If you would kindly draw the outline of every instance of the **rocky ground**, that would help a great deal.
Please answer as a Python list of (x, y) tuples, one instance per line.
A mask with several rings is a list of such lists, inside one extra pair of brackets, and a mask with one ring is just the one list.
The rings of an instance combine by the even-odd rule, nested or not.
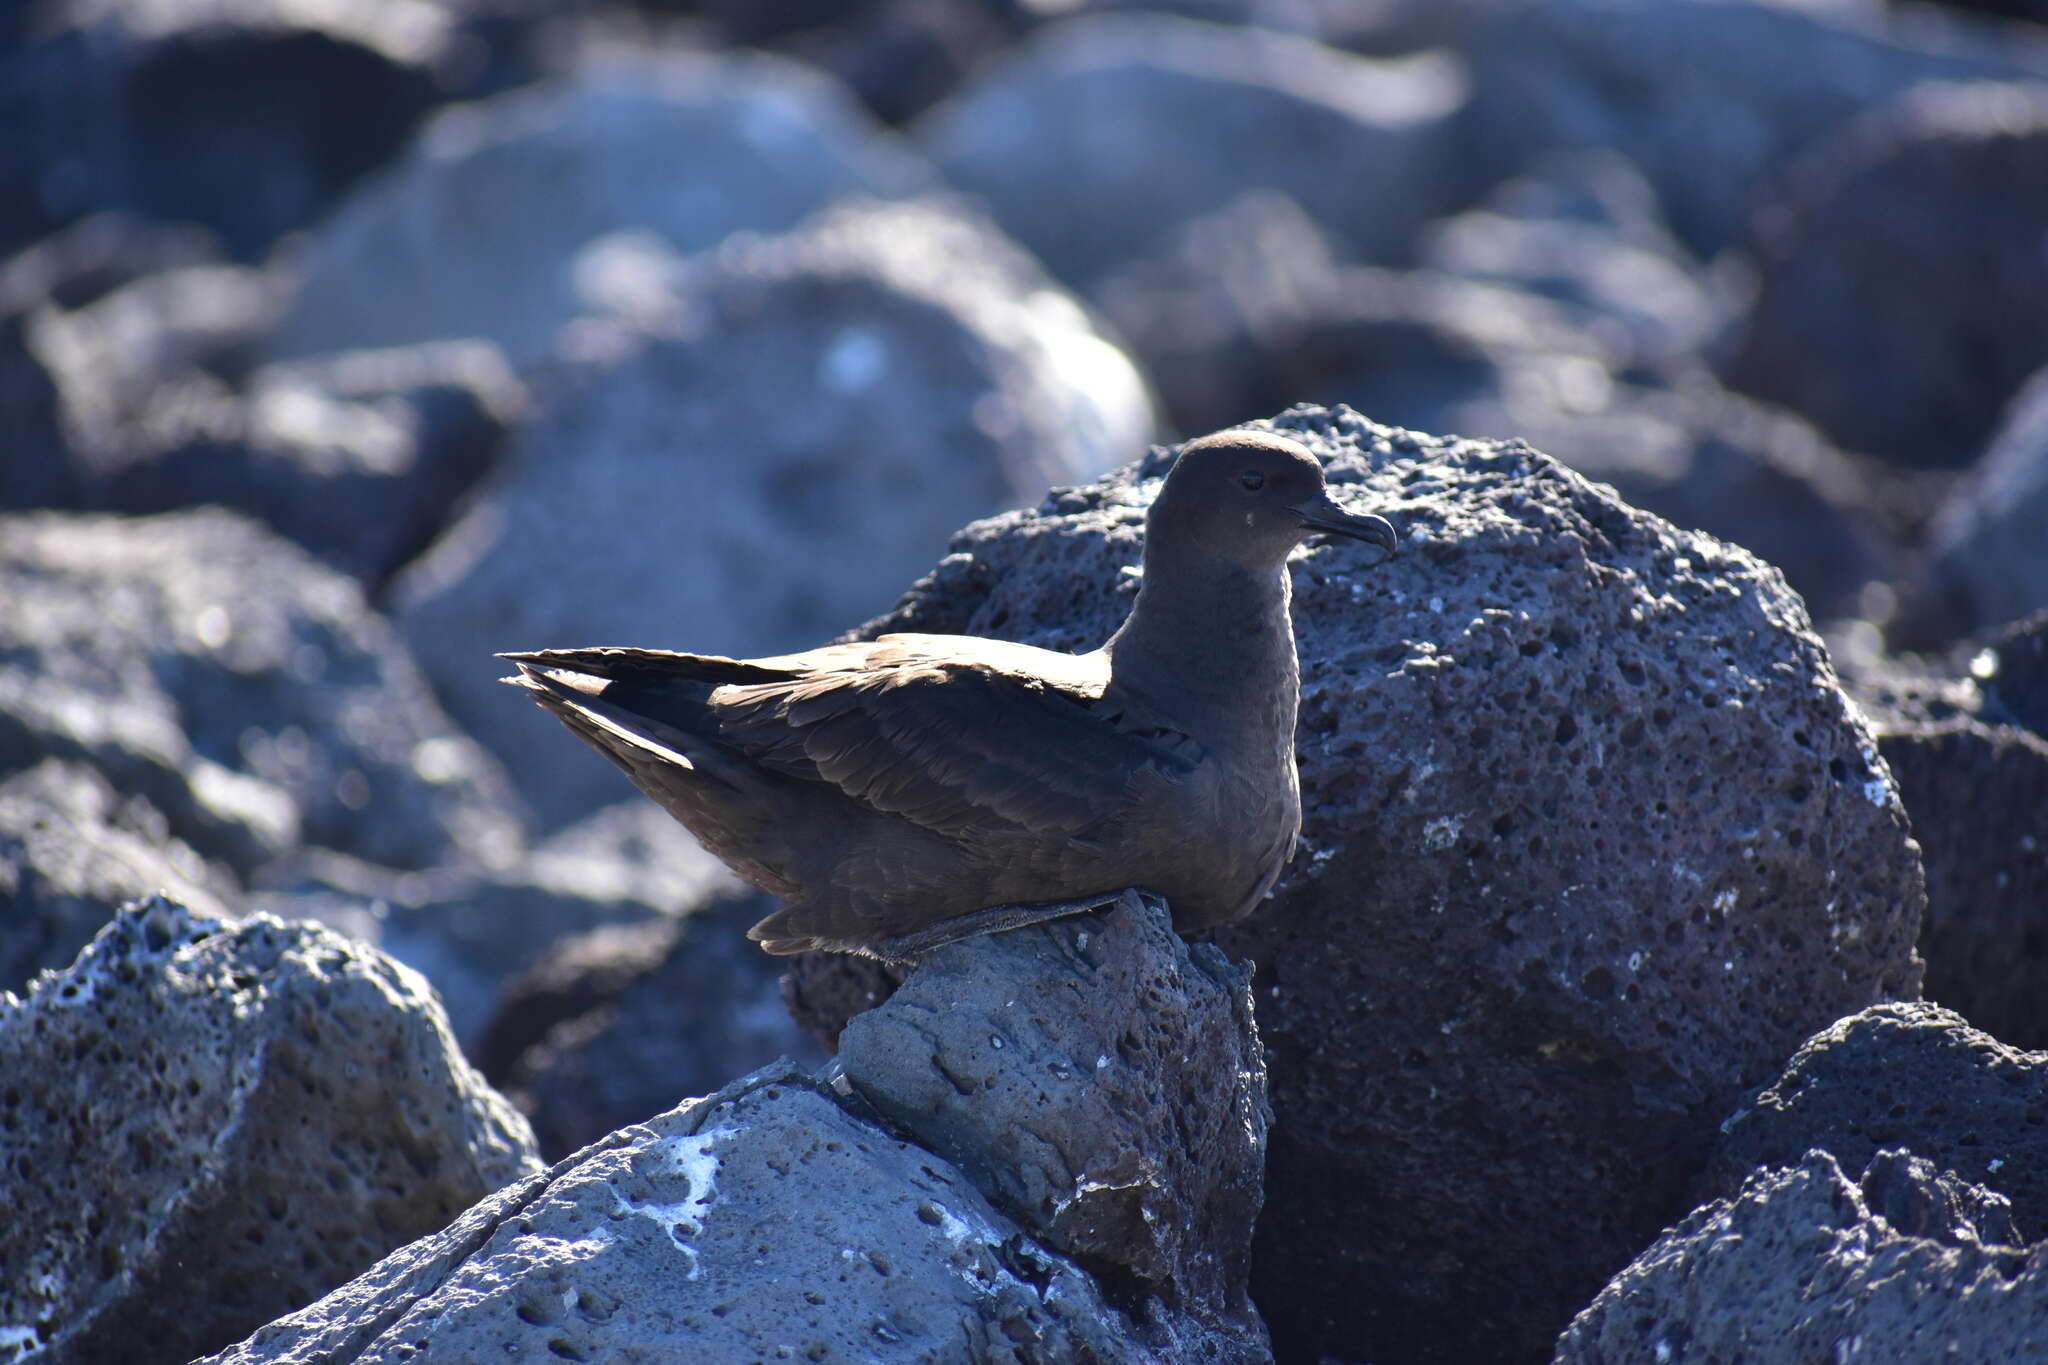
[[(561, 1358), (1378, 1362), (2048, 1358), (2048, 912), (2048, 11), (2035, 0), (1943, 7), (1875, 0), (859, 0), (341, 0), (35, 1), (0, 13), (0, 993), (0, 1362)], [(1252, 421), (1314, 449), (1344, 498), (1401, 525), (1401, 560), (1317, 544), (1294, 561), (1305, 826), (1300, 852), (1259, 916), (1186, 946), (1151, 903), (947, 949), (909, 975), (851, 958), (773, 962), (741, 938), (767, 905), (497, 676), (496, 650), (606, 642), (753, 654), (901, 627), (1090, 648), (1126, 609), (1146, 503), (1178, 440)]]

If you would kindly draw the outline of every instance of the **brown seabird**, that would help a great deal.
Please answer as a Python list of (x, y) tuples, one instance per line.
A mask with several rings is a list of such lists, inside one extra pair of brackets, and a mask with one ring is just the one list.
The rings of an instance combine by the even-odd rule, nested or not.
[(752, 661), (627, 647), (505, 653), (520, 669), (513, 678), (746, 879), (785, 902), (749, 932), (772, 955), (824, 949), (906, 959), (946, 942), (1096, 908), (1137, 887), (1163, 895), (1184, 934), (1243, 918), (1267, 893), (1292, 853), (1301, 821), (1294, 743), (1299, 688), (1286, 557), (1306, 536), (1325, 531), (1398, 550), (1396, 530), (1382, 517), (1345, 511), (1330, 498), (1319, 462), (1301, 446), (1270, 433), (1232, 429), (1187, 444), (1148, 510), (1141, 585), (1127, 621), (1100, 649), (1078, 656), (987, 638), (904, 633)]

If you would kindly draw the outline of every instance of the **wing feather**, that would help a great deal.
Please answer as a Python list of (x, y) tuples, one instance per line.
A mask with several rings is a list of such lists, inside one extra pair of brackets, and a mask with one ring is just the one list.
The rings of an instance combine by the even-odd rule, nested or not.
[(1036, 830), (1080, 835), (1120, 810), (1127, 787), (1148, 769), (1174, 776), (1194, 766), (1185, 746), (1141, 736), (1090, 709), (1097, 695), (984, 660), (924, 658), (910, 653), (880, 665), (816, 672), (795, 679), (721, 686), (709, 699), (720, 741), (784, 775), (830, 784), (852, 799), (942, 833), (994, 816)]

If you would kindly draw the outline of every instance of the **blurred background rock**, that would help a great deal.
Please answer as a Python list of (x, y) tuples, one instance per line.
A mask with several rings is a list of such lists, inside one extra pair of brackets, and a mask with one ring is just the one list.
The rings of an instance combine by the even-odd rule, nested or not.
[(1526, 439), (1655, 513), (1757, 551), (1804, 596), (1896, 769), (1929, 864), (1929, 990), (2014, 1044), (2048, 1041), (2048, 1008), (2014, 968), (2048, 959), (2040, 644), (2048, 581), (2048, 14), (2042, 0), (1161, 0), (22, 0), (0, 10), (0, 989), (69, 960), (119, 900), (166, 886), (192, 905), (316, 916), (384, 946), (434, 979), (464, 1040), (533, 1107), (580, 1096), (540, 1128), (564, 1145), (634, 1118), (663, 1036), (677, 1083), (706, 1088), (806, 1042), (782, 1017), (766, 960), (693, 946), (750, 911), (732, 879), (512, 690), (497, 687), (493, 650), (607, 642), (755, 653), (813, 644), (887, 610), (964, 524), (1186, 437), (1312, 400), (1421, 430)]

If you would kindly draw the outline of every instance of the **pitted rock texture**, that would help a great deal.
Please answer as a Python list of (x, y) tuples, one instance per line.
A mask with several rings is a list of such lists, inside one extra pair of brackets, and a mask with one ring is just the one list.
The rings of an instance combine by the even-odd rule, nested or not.
[(1818, 1361), (2023, 1361), (2048, 1355), (2048, 1242), (2024, 1250), (1983, 1235), (2000, 1229), (1996, 1201), (1897, 1151), (1878, 1155), (1858, 1183), (1826, 1152), (1814, 1151), (1788, 1166), (1759, 1171), (1732, 1200), (1710, 1202), (1673, 1227), (1607, 1286), (1559, 1340), (1554, 1365), (1632, 1365), (1652, 1361), (1803, 1365)]
[(0, 519), (0, 775), (52, 757), (89, 763), (125, 794), (141, 795), (163, 812), (173, 835), (245, 877), (304, 842), (398, 868), (503, 865), (520, 845), (516, 799), (495, 763), (442, 715), (408, 656), (353, 582), (241, 516), (211, 508), (144, 518), (35, 512)]
[(1090, 1270), (1114, 1300), (1147, 1323), (1170, 1360), (1254, 1361), (1271, 1358), (1263, 1327), (1247, 1293), (1251, 1231), (1259, 1211), (1268, 1109), (1247, 965), (1231, 962), (1212, 945), (1186, 946), (1174, 935), (1164, 901), (1129, 894), (1109, 910), (949, 946), (922, 960), (886, 1004), (852, 1019), (839, 1038), (838, 1065), (855, 1091), (897, 1127), (964, 1170), (982, 1192), (1039, 1240)]
[(1850, 1170), (1866, 1163), (1879, 1148), (1904, 1147), (1971, 1182), (2008, 1196), (2018, 1235), (2030, 1241), (2048, 1238), (2048, 1052), (2024, 1052), (1970, 1026), (1961, 1016), (1932, 1003), (1880, 1005), (1839, 1021), (1803, 1044), (1778, 1078), (1735, 1110), (1722, 1125), (1720, 1141), (1700, 1186), (1703, 1195), (1730, 1193), (1755, 1167), (1791, 1164), (1810, 1148), (1824, 1149)]
[(318, 927), (257, 916), (231, 927), (154, 898), (122, 912), (67, 971), (39, 976), (24, 999), (0, 993), (0, 1202), (0, 1320), (50, 1362), (180, 1362), (220, 1346), (354, 1276), (392, 1248), (430, 1231), (538, 1164), (526, 1122), (464, 1062), (425, 981), (374, 951)]
[[(853, 194), (900, 195), (929, 187), (931, 173), (903, 144), (864, 115), (837, 82), (789, 61), (760, 54), (671, 53), (656, 58), (610, 63), (440, 113), (379, 178), (365, 184), (310, 236), (299, 265), (304, 282), (268, 348), (272, 359), (463, 337), (488, 338), (521, 369), (552, 354), (561, 325), (590, 307), (582, 291), (583, 252), (611, 233), (643, 234), (679, 252), (701, 252), (737, 232), (780, 232), (840, 197)], [(452, 234), (465, 244), (460, 252), (446, 250)]]
[(2048, 1048), (2048, 740), (2013, 725), (1991, 725), (1960, 717), (1939, 724), (1880, 728), (1880, 750), (1893, 772), (1924, 856), (1929, 906), (1918, 946), (1927, 964), (1924, 993), (2003, 1042), (2020, 1048)]
[(807, 647), (888, 604), (966, 520), (1037, 497), (1048, 483), (1089, 476), (1151, 436), (1152, 409), (1135, 372), (1026, 256), (987, 225), (944, 201), (846, 204), (777, 239), (742, 239), (685, 267), (655, 253), (616, 261), (633, 315), (586, 326), (589, 357), (525, 428), (475, 508), (402, 586), (398, 621), (450, 711), (504, 761), (543, 820), (556, 825), (629, 793), (628, 783), (488, 667), (493, 651), (604, 641), (745, 656)]
[(1155, 1360), (1082, 1272), (1034, 1244), (947, 1162), (855, 1118), (818, 1082), (784, 1063), (614, 1135), (476, 1207), (442, 1232), (402, 1249), (333, 1294), (210, 1359), (210, 1365), (295, 1365), (507, 1358), (731, 1362), (770, 1359), (1117, 1363)]
[[(1309, 548), (1295, 562), (1295, 616), (1303, 674), (1299, 750), (1305, 818), (1302, 848), (1266, 908), (1219, 940), (1260, 967), (1255, 987), (1276, 1112), (1253, 1290), (1280, 1352), (1434, 1360), (1522, 1357), (1541, 1349), (1615, 1268), (1688, 1205), (1686, 1183), (1719, 1120), (1816, 1028), (1872, 1002), (1917, 994), (1922, 875), (1893, 783), (1793, 595), (1775, 572), (1741, 550), (1671, 528), (1518, 443), (1455, 441), (1377, 427), (1351, 411), (1297, 408), (1270, 423), (1323, 457), (1340, 501), (1390, 516), (1409, 540), (1399, 560), (1367, 568), (1370, 552), (1347, 544)], [(1126, 612), (1147, 500), (1167, 459), (1161, 456), (969, 529), (898, 610), (863, 629), (965, 631), (1060, 648), (1092, 648)], [(1449, 1287), (1487, 1282), (1478, 1304)]]
[(122, 905), (162, 890), (203, 915), (225, 918), (240, 894), (231, 877), (170, 836), (162, 815), (140, 797), (123, 797), (96, 771), (80, 763), (51, 759), (0, 782), (0, 968), (0, 990), (20, 991), (37, 972), (66, 966)]

